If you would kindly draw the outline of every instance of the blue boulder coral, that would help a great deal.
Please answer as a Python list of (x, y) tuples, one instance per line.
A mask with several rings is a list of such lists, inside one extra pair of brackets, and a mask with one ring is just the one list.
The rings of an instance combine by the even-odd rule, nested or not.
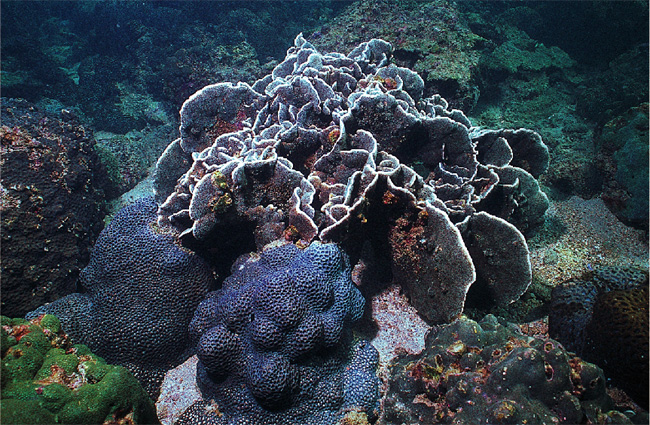
[(185, 361), (190, 343), (187, 329), (195, 309), (211, 288), (216, 286), (211, 269), (198, 255), (176, 244), (176, 235), (172, 230), (159, 228), (155, 223), (157, 206), (153, 199), (147, 198), (123, 208), (101, 233), (92, 253), (90, 263), (81, 273), (80, 284), (85, 292), (72, 294), (29, 313), (28, 318), (44, 313), (54, 314), (60, 319), (64, 330), (77, 343), (84, 344), (111, 364), (122, 365), (129, 369), (154, 398), (157, 394), (165, 371)]
[(378, 353), (369, 342), (352, 340), (348, 327), (363, 315), (365, 301), (352, 282), (349, 261), (336, 245), (315, 242), (302, 251), (292, 244), (267, 249), (259, 256), (253, 255), (235, 264), (233, 274), (225, 281), (222, 289), (213, 293), (201, 303), (190, 325), (191, 336), (198, 344), (197, 382), (204, 398), (185, 412), (178, 423), (233, 424), (255, 419), (255, 423), (292, 424), (300, 423), (321, 424), (335, 423), (350, 410), (365, 412), (371, 419), (378, 415), (379, 381), (376, 375)]
[[(362, 260), (361, 246), (370, 244), (377, 257), (389, 259), (385, 278), (399, 280), (422, 315), (433, 322), (450, 322), (462, 312), (468, 289), (478, 276), (478, 286), (488, 286), (497, 303), (506, 304), (520, 296), (532, 281), (528, 249), (521, 233), (541, 224), (548, 202), (535, 180), (548, 166), (548, 150), (537, 133), (527, 130), (483, 130), (472, 127), (470, 121), (438, 95), (423, 99), (423, 80), (413, 71), (390, 64), (393, 46), (377, 38), (361, 44), (346, 56), (337, 52), (321, 54), (300, 35), (284, 60), (270, 74), (251, 85), (220, 83), (203, 88), (188, 99), (181, 110), (180, 138), (172, 143), (157, 163), (155, 191), (160, 204), (158, 224), (174, 226), (184, 238), (204, 241), (240, 222), (253, 225), (257, 249), (282, 239), (305, 244), (315, 240), (342, 243), (355, 263)], [(499, 261), (484, 261), (490, 252), (498, 253)], [(483, 239), (469, 251), (465, 241)], [(502, 280), (495, 280), (497, 262)], [(416, 225), (403, 225), (404, 221), (412, 222), (419, 217)], [(517, 247), (515, 255), (509, 255), (511, 245)], [(417, 273), (412, 265), (416, 263), (422, 266)], [(479, 227), (482, 235), (472, 234)], [(485, 215), (473, 219), (478, 211)]]

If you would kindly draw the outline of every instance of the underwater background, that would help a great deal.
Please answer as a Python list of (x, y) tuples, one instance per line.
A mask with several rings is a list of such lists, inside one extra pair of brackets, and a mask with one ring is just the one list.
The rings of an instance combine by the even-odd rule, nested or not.
[(649, 18), (647, 1), (5, 1), (1, 1), (0, 171), (2, 362), (1, 423), (328, 424), (503, 423), (648, 423), (648, 382)]

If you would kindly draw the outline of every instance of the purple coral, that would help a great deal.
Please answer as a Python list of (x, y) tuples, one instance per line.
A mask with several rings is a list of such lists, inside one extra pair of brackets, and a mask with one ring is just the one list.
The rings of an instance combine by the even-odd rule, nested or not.
[(268, 249), (258, 256), (254, 255), (236, 264), (233, 275), (226, 279), (221, 290), (211, 294), (199, 307), (190, 325), (190, 333), (197, 342), (198, 362), (197, 382), (203, 393), (202, 405), (212, 399), (218, 406), (223, 418), (196, 407), (186, 412), (181, 422), (237, 423), (238, 419), (256, 417), (259, 423), (333, 423), (349, 409), (364, 411), (370, 417), (376, 417), (378, 405), (377, 351), (366, 341), (351, 341), (348, 327), (362, 316), (365, 301), (351, 280), (349, 261), (336, 245), (315, 242), (303, 251), (291, 244)]
[(175, 234), (167, 229), (158, 228), (155, 224), (157, 205), (151, 198), (146, 198), (122, 209), (101, 233), (91, 255), (90, 263), (81, 273), (80, 284), (85, 292), (72, 294), (29, 313), (27, 317), (35, 317), (43, 313), (53, 314), (59, 318), (66, 333), (77, 343), (84, 344), (110, 363), (127, 367), (138, 379), (152, 396), (157, 396), (164, 373), (170, 368), (182, 363), (189, 355), (190, 342), (187, 328), (198, 304), (216, 284), (210, 269), (202, 258), (177, 244)]

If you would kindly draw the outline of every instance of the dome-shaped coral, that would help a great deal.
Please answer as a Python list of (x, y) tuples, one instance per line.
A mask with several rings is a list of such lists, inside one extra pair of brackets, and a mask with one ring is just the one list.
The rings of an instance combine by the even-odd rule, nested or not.
[[(351, 281), (349, 261), (336, 245), (314, 242), (303, 251), (291, 244), (268, 249), (258, 256), (253, 255), (235, 265), (233, 275), (225, 281), (222, 289), (210, 295), (199, 307), (190, 327), (191, 336), (198, 341), (198, 362), (197, 380), (204, 399), (185, 413), (179, 423), (232, 423), (254, 417), (258, 423), (290, 424), (294, 423), (334, 423), (350, 409), (366, 412), (369, 417), (375, 418), (378, 412), (378, 379), (375, 372), (379, 356), (373, 346), (365, 341), (352, 341), (348, 326), (358, 320), (363, 313), (364, 299)], [(222, 416), (211, 414), (202, 407), (207, 404), (216, 403)]]

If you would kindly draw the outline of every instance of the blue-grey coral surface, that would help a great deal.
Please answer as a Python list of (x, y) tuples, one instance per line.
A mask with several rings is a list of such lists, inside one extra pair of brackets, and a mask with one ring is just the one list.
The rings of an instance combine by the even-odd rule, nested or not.
[(157, 206), (152, 198), (145, 198), (122, 209), (107, 228), (102, 231), (92, 253), (89, 265), (82, 271), (79, 282), (84, 292), (69, 295), (28, 314), (28, 318), (44, 313), (56, 315), (60, 319), (63, 329), (76, 343), (85, 344), (109, 363), (127, 367), (138, 379), (152, 396), (157, 395), (164, 373), (186, 360), (185, 353), (190, 346), (187, 328), (197, 306), (215, 284), (210, 268), (200, 257), (175, 243), (175, 234), (159, 229), (155, 224)]
[(199, 306), (190, 326), (191, 337), (198, 342), (197, 382), (204, 398), (184, 413), (178, 423), (191, 424), (203, 423), (232, 424), (253, 421), (258, 424), (334, 424), (350, 410), (365, 412), (370, 419), (378, 417), (379, 380), (376, 374), (378, 353), (369, 342), (351, 339), (350, 326), (362, 316), (365, 302), (360, 292), (351, 281), (349, 260), (336, 245), (315, 242), (302, 251), (293, 244), (268, 249), (258, 256), (254, 255), (235, 263), (233, 275), (226, 279), (222, 289), (213, 293)]

